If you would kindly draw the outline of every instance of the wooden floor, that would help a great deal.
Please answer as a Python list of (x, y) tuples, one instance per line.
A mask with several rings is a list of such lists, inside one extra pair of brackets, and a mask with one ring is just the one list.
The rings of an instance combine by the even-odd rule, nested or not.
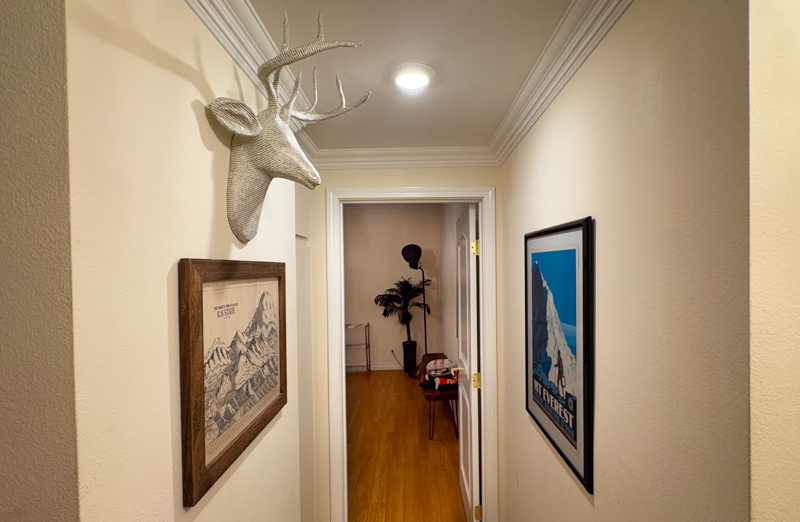
[(416, 379), (410, 379), (402, 370), (392, 371), (373, 371), (369, 377), (364, 373), (347, 373), (348, 490), (349, 522), (374, 521), (397, 521), (466, 522), (458, 478), (458, 441), (455, 436), (453, 415), (447, 403), (437, 402), (434, 439), (428, 439), (428, 403), (423, 398)]

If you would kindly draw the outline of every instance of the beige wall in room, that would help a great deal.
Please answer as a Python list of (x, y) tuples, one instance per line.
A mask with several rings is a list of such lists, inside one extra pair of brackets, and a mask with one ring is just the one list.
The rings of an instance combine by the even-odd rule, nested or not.
[[(350, 323), (370, 322), (371, 362), (375, 369), (401, 369), (394, 357), (403, 364), (403, 342), (407, 340), (406, 330), (395, 317), (387, 318), (382, 317), (383, 308), (374, 304), (375, 296), (383, 293), (401, 277), (410, 278), (417, 284), (421, 279), (421, 271), (411, 269), (401, 256), (401, 249), (408, 244), (418, 244), (422, 249), (422, 262), (426, 278), (431, 280), (431, 284), (426, 290), (426, 300), (432, 311), (427, 317), (428, 349), (430, 353), (442, 351), (443, 205), (431, 204), (398, 204), (394, 205), (346, 205), (344, 209), (345, 322)], [(417, 362), (424, 353), (424, 326), (422, 309), (411, 308), (413, 319), (411, 325), (412, 340), (417, 341)], [(365, 365), (365, 351), (358, 347), (346, 350), (346, 365)], [(347, 343), (364, 342), (361, 328), (346, 331)]]
[(315, 486), (317, 522), (328, 522), (330, 518), (330, 491), (328, 389), (327, 281), (326, 218), (326, 189), (337, 187), (411, 187), (434, 186), (466, 186), (487, 187), (496, 185), (499, 168), (475, 168), (445, 169), (432, 169), (358, 170), (354, 171), (321, 171), (322, 185), (310, 192), (310, 234), (312, 298), (312, 338), (314, 397), (314, 424)]
[(458, 309), (457, 266), (457, 233), (456, 229), (458, 219), (464, 211), (468, 210), (469, 206), (463, 203), (444, 204), (443, 223), (444, 235), (443, 239), (444, 249), (442, 257), (442, 328), (443, 332), (442, 341), (442, 351), (453, 361), (458, 361), (458, 339), (456, 334)]
[[(240, 99), (254, 107), (264, 105), (252, 85), (185, 2), (73, 0), (67, 1), (67, 28), (76, 399), (81, 520), (91, 521), (300, 521), (298, 374), (296, 306), (294, 183), (277, 179), (268, 190), (258, 236), (246, 247), (237, 242), (227, 226), (225, 197), (231, 135), (211, 118), (203, 106), (219, 95)], [(185, 510), (182, 504), (178, 296), (177, 263), (181, 257), (285, 261), (287, 277), (288, 404), (196, 506)]]
[(25, 2), (0, 0), (0, 161), (0, 333), (0, 420), (0, 520), (27, 521), (78, 521), (78, 493), (74, 391), (72, 310), (70, 258), (68, 134), (67, 130), (66, 45), (64, 2), (55, 1)]
[[(503, 233), (500, 362), (500, 520), (629, 521), (748, 521), (748, 117), (747, 2), (637, 0), (608, 34), (504, 165), (505, 181), (501, 214)], [(596, 382), (595, 495), (588, 496), (525, 411), (523, 234), (590, 215), (596, 219)]]
[(750, 132), (751, 286), (751, 511), (754, 522), (800, 520), (800, 443), (797, 436), (800, 416), (800, 321), (800, 212), (797, 207), (800, 189), (800, 7), (795, 0), (759, 0), (750, 2), (750, 92), (751, 114)]

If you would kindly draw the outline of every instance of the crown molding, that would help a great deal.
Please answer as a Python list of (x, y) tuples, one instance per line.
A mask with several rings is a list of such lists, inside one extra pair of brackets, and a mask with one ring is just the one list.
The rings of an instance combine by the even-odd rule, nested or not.
[[(339, 149), (319, 149), (302, 129), (303, 123), (292, 120), (292, 127), (302, 148), (318, 170), (372, 169), (379, 168), (470, 167), (501, 166), (507, 158), (634, 0), (573, 0), (546, 45), (488, 146)], [(266, 97), (266, 90), (257, 77), (258, 65), (277, 55), (278, 49), (251, 4), (249, 0), (185, 0), (248, 77)], [(295, 77), (287, 68), (281, 78), (280, 100), (285, 103), (293, 87)], [(310, 103), (301, 89), (297, 104), (300, 109), (309, 107)]]
[(499, 166), (496, 156), (488, 146), (446, 147), (379, 148), (343, 149), (318, 149), (304, 132), (295, 134), (300, 145), (318, 170), (337, 170), (390, 168), (394, 169), (435, 167), (440, 168), (467, 167), (486, 167)]
[(634, 0), (573, 0), (501, 123), (490, 145), (500, 164), (504, 162), (592, 52), (621, 17)]
[[(248, 0), (186, 0), (186, 2), (265, 98), (267, 98), (267, 91), (257, 74), (258, 67), (267, 60), (278, 54), (278, 48), (272, 39)], [(278, 97), (281, 104), (287, 103), (294, 86), (295, 76), (287, 66), (281, 75)], [(311, 105), (302, 91), (295, 102), (302, 111)], [(293, 118), (289, 125), (295, 133), (301, 130), (306, 124)]]

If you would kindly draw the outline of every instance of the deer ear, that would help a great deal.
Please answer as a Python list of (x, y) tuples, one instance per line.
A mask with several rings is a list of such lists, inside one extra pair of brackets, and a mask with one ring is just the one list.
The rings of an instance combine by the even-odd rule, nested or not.
[(262, 131), (262, 127), (255, 114), (245, 103), (229, 98), (220, 97), (213, 100), (208, 106), (218, 121), (234, 133), (250, 136), (256, 136)]

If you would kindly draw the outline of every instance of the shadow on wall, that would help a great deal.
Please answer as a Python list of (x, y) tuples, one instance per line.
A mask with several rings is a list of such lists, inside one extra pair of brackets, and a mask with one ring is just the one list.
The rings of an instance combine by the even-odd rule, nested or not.
[[(441, 308), (442, 298), (441, 300), (442, 272), (440, 264), (433, 249), (429, 248), (425, 248), (422, 252), (420, 261), (425, 272), (426, 279), (430, 279), (432, 282), (430, 286), (426, 288), (426, 301), (428, 304), (432, 303), (438, 303)], [(424, 320), (421, 314), (419, 320), (412, 323), (413, 330), (417, 332), (416, 339), (418, 339), (417, 360), (419, 360), (422, 354), (426, 353), (426, 349), (424, 339)], [(434, 353), (442, 351), (442, 347), (435, 337), (430, 336), (430, 329), (431, 315), (428, 315), (427, 319), (429, 323), (427, 345), (427, 353)], [(418, 273), (416, 279), (420, 281), (422, 273)]]
[(425, 271), (426, 278), (430, 279), (439, 280), (441, 277), (441, 267), (439, 266), (439, 262), (433, 249), (429, 248), (425, 248), (422, 252), (420, 261)]
[(93, 35), (112, 44), (170, 72), (178, 75), (190, 81), (200, 92), (206, 103), (211, 101), (214, 97), (213, 90), (206, 77), (199, 59), (199, 49), (195, 40), (199, 67), (193, 67), (166, 51), (158, 47), (130, 28), (122, 26), (84, 2), (76, 1), (70, 7), (71, 17), (71, 23)]
[[(217, 258), (228, 258), (231, 244), (240, 249), (245, 246), (231, 233), (227, 220), (227, 177), (229, 168), (232, 133), (220, 125), (206, 107), (208, 103), (217, 97), (207, 78), (202, 64), (200, 43), (195, 36), (194, 42), (196, 66), (191, 65), (157, 46), (135, 31), (116, 22), (93, 7), (83, 2), (75, 2), (70, 8), (74, 25), (94, 36), (112, 44), (190, 82), (200, 93), (201, 98), (193, 101), (188, 109), (194, 111), (198, 124), (199, 137), (206, 149), (213, 153), (211, 168), (213, 201), (209, 202), (214, 210), (211, 224), (210, 255)], [(236, 86), (225, 94), (243, 101), (245, 97), (240, 70), (232, 63), (233, 76)], [(259, 106), (257, 110), (261, 108), (261, 96), (255, 94)]]
[[(230, 255), (230, 245), (234, 245), (240, 250), (246, 245), (240, 242), (232, 232), (228, 223), (227, 214), (227, 183), (230, 160), (230, 145), (233, 134), (221, 125), (201, 100), (195, 100), (191, 105), (198, 121), (198, 128), (203, 145), (213, 154), (211, 174), (213, 184), (212, 195), (213, 200), (212, 205), (213, 211), (211, 225), (211, 257), (226, 258)], [(220, 144), (224, 145), (225, 149), (220, 149)]]
[[(419, 309), (412, 309), (414, 318), (411, 323), (412, 337), (417, 343), (417, 362), (426, 351), (432, 353), (441, 351), (436, 333), (438, 329), (431, 323), (440, 318), (432, 316), (438, 312), (433, 308), (441, 308), (441, 276), (442, 272), (439, 261), (434, 250), (430, 248), (424, 248), (421, 253), (420, 262), (425, 272), (425, 278), (432, 281), (426, 289), (426, 303), (432, 306), (432, 314), (427, 315), (428, 328), (427, 347), (425, 340), (425, 318), (423, 312)], [(422, 273), (416, 269), (408, 277), (416, 283), (422, 280)], [(405, 328), (398, 325), (399, 336), (405, 336)], [(423, 301), (420, 296), (419, 302)]]

